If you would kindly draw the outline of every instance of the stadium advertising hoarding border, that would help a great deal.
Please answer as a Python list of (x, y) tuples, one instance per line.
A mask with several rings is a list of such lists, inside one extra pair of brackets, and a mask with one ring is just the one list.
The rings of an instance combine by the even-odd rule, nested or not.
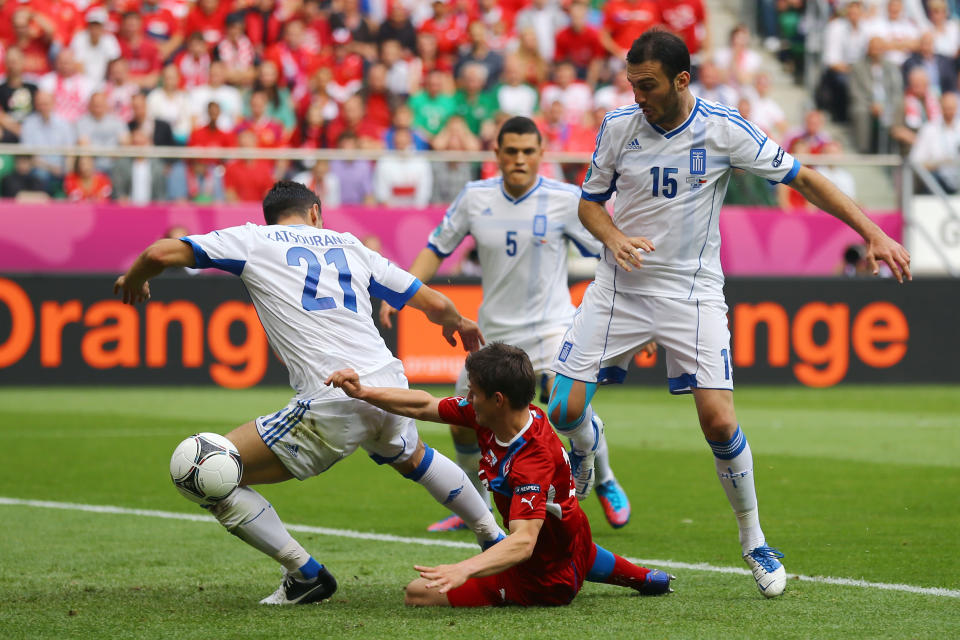
[[(0, 381), (4, 384), (130, 384), (217, 385), (239, 389), (259, 384), (286, 384), (286, 369), (270, 351), (256, 313), (239, 279), (216, 276), (163, 276), (152, 283), (153, 297), (147, 304), (131, 308), (111, 296), (113, 279), (102, 276), (48, 276), (8, 275), (0, 278)], [(955, 319), (960, 316), (960, 281), (944, 279), (919, 280), (900, 286), (889, 280), (859, 279), (730, 279), (727, 284), (733, 363), (737, 383), (798, 383), (814, 386), (829, 386), (843, 382), (960, 382), (960, 370), (955, 365), (960, 345)], [(463, 353), (443, 343), (439, 331), (411, 309), (400, 313), (397, 332), (386, 332), (387, 342), (402, 359), (412, 383), (452, 383), (462, 363)], [(636, 360), (626, 383), (666, 384), (662, 354)], [(474, 314), (482, 298), (478, 283), (465, 281), (438, 285), (467, 314)], [(572, 286), (574, 298), (578, 301), (587, 283)]]

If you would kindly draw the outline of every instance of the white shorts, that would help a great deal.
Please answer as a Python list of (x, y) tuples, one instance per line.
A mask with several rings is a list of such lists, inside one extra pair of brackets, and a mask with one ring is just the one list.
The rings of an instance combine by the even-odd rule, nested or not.
[[(546, 402), (548, 398), (553, 376), (553, 365), (566, 331), (566, 327), (556, 327), (543, 332), (543, 335), (532, 335), (521, 338), (508, 337), (502, 338), (489, 338), (487, 342), (498, 341), (515, 346), (525, 351), (530, 359), (538, 382), (542, 402)], [(466, 396), (468, 383), (466, 369), (462, 368), (456, 383), (456, 395)]]
[[(404, 462), (414, 453), (419, 438), (414, 419), (388, 413), (365, 402), (337, 394), (326, 398), (307, 400), (295, 398), (284, 408), (274, 414), (257, 418), (256, 426), (263, 441), (295, 477), (301, 480), (320, 474), (361, 446), (377, 464), (390, 464)], [(394, 362), (382, 369), (361, 378), (362, 385), (408, 388), (408, 384), (399, 362)]]
[(727, 322), (727, 306), (723, 301), (683, 300), (618, 292), (592, 284), (587, 290), (553, 364), (554, 372), (576, 380), (603, 384), (623, 382), (631, 359), (645, 343), (654, 340), (665, 349), (670, 393), (690, 393), (692, 388), (733, 390), (733, 370), (729, 347), (730, 335)]

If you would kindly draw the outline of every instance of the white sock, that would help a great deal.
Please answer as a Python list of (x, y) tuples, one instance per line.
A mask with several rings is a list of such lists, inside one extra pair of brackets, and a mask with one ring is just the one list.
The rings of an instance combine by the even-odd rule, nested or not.
[(256, 549), (276, 560), (289, 571), (293, 572), (308, 564), (312, 558), (297, 541), (293, 539), (282, 523), (272, 506), (260, 493), (248, 487), (239, 487), (228, 496), (208, 509), (228, 531)]
[(476, 489), (489, 509), (492, 501), (490, 494), (480, 481), (479, 476), (479, 462), (481, 458), (481, 452), (478, 446), (475, 445), (471, 446), (454, 443), (456, 454), (456, 463), (464, 472), (467, 478)]
[(585, 409), (580, 422), (568, 429), (559, 430), (563, 436), (569, 438), (574, 453), (582, 456), (590, 452), (597, 452), (603, 440), (603, 424), (593, 412), (592, 405), (588, 405)]
[(760, 526), (754, 479), (752, 455), (751, 450), (739, 425), (734, 435), (728, 442), (718, 442), (708, 441), (715, 455), (715, 464), (720, 482), (734, 511), (738, 521), (740, 542), (744, 554), (763, 544), (765, 540), (763, 532)]
[(405, 477), (419, 483), (440, 503), (460, 516), (481, 542), (493, 540), (504, 533), (497, 524), (490, 510), (478, 493), (470, 483), (462, 469), (441, 453), (425, 445), (424, 457), (416, 469)]
[(609, 457), (609, 451), (606, 440), (604, 436), (597, 448), (595, 460), (595, 467), (596, 481), (597, 485), (603, 484), (612, 480), (615, 480), (615, 476), (610, 464)]

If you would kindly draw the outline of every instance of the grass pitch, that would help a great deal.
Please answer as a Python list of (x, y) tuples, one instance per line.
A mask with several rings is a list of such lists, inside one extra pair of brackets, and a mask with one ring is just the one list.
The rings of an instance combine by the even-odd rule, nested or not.
[[(584, 503), (598, 543), (626, 557), (710, 565), (705, 569), (674, 568), (676, 594), (642, 599), (623, 589), (588, 583), (572, 605), (562, 609), (432, 610), (403, 608), (401, 587), (414, 577), (412, 564), (456, 561), (473, 550), (307, 532), (293, 534), (336, 575), (342, 587), (327, 604), (278, 610), (255, 605), (279, 583), (278, 567), (210, 522), (0, 503), (4, 531), (0, 567), (0, 638), (296, 638), (697, 637), (839, 637), (960, 638), (960, 391), (957, 387), (842, 387), (824, 390), (758, 387), (737, 390), (738, 415), (754, 454), (762, 523), (769, 542), (784, 551), (788, 573), (940, 589), (940, 595), (792, 579), (783, 597), (767, 601), (757, 592), (751, 577), (714, 568), (742, 567), (733, 516), (715, 477), (712, 458), (697, 426), (691, 397), (672, 398), (662, 389), (603, 388), (594, 404), (605, 421), (615, 469), (633, 504), (633, 519), (623, 530), (609, 529), (594, 498)], [(289, 390), (9, 388), (0, 388), (0, 498), (157, 510), (192, 516), (204, 513), (180, 497), (168, 479), (168, 457), (179, 439), (196, 431), (226, 432), (239, 423), (280, 408), (289, 399)], [(470, 534), (427, 535), (424, 526), (445, 514), (420, 487), (358, 453), (317, 479), (261, 488), (287, 523), (434, 540), (472, 541)], [(424, 424), (420, 432), (428, 443), (451, 454), (445, 426)]]

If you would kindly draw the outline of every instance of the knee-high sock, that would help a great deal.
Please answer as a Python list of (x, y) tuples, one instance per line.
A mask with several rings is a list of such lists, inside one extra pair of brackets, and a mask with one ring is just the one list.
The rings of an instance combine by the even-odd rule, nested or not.
[(584, 402), (584, 408), (581, 414), (572, 420), (568, 418), (568, 402), (574, 380), (558, 374), (553, 386), (547, 412), (551, 422), (560, 435), (569, 438), (574, 453), (582, 456), (591, 453), (596, 453), (603, 439), (603, 423), (595, 415), (590, 402), (597, 389), (597, 383), (586, 383)]
[(609, 457), (609, 449), (606, 440), (605, 433), (597, 448), (595, 462), (596, 484), (600, 485), (615, 479), (615, 475), (610, 464)]
[(299, 571), (302, 576), (309, 579), (315, 577), (321, 567), (287, 531), (270, 503), (258, 492), (248, 487), (239, 487), (225, 498), (208, 509), (228, 531), (256, 549), (276, 560), (290, 572)]
[(739, 426), (731, 439), (725, 442), (707, 441), (715, 455), (715, 464), (720, 482), (734, 511), (738, 521), (740, 542), (744, 554), (764, 543), (765, 538), (759, 522), (758, 508), (754, 480), (752, 454), (744, 434)]
[(636, 565), (621, 557), (595, 544), (595, 556), (593, 564), (586, 577), (588, 581), (605, 583), (634, 588), (643, 584), (650, 569)]
[(486, 504), (470, 483), (462, 469), (442, 454), (425, 445), (425, 453), (416, 470), (404, 476), (420, 484), (440, 503), (459, 515), (474, 532), (481, 543), (497, 539), (503, 533)]
[(490, 494), (480, 481), (479, 476), (479, 463), (481, 456), (480, 448), (476, 444), (472, 445), (464, 445), (455, 442), (456, 460), (457, 465), (462, 469), (481, 497), (489, 508), (491, 503)]

